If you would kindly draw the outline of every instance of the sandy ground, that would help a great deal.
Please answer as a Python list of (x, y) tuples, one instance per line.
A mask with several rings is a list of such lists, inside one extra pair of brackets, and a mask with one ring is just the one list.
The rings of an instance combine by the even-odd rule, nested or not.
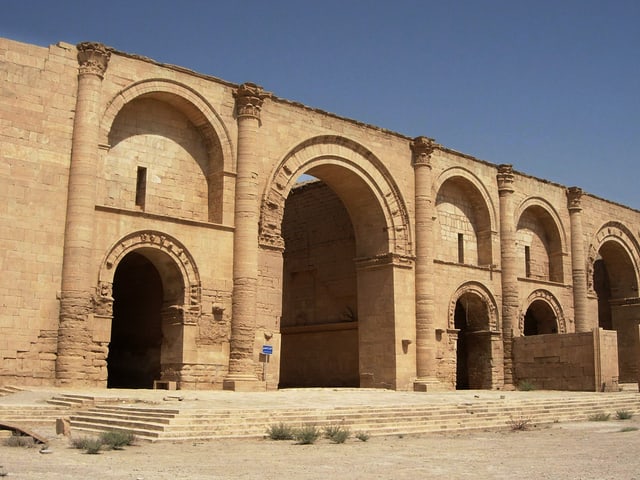
[(172, 443), (139, 443), (119, 451), (107, 451), (93, 456), (71, 448), (68, 439), (56, 436), (50, 428), (35, 429), (51, 438), (49, 455), (40, 453), (38, 448), (9, 447), (0, 442), (0, 463), (9, 478), (22, 479), (177, 479), (330, 479), (337, 478), (360, 479), (466, 479), (640, 479), (640, 430), (621, 432), (624, 427), (640, 428), (640, 420), (634, 418), (626, 421), (588, 422), (559, 424), (522, 431), (483, 431), (467, 433), (426, 434), (414, 436), (372, 437), (365, 443), (351, 437), (345, 444), (333, 444), (324, 439), (313, 445), (297, 445), (293, 441), (251, 440), (228, 439), (202, 442)]

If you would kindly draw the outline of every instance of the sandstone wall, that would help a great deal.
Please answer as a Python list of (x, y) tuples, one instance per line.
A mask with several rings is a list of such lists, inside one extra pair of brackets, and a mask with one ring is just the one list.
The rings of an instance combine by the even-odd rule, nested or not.
[(526, 381), (538, 389), (581, 391), (618, 391), (617, 345), (615, 332), (596, 329), (592, 332), (558, 335), (539, 335), (514, 339), (514, 365), (518, 382)]

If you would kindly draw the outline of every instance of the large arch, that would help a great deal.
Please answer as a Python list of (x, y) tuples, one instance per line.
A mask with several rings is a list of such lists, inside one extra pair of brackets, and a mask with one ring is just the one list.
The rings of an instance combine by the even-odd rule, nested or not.
[(558, 283), (564, 283), (564, 260), (567, 255), (567, 246), (565, 230), (559, 216), (551, 204), (543, 198), (531, 197), (522, 202), (516, 212), (517, 238), (518, 244), (523, 248), (518, 251), (518, 255), (521, 259), (521, 276), (546, 281), (550, 281)]
[(485, 266), (495, 264), (493, 256), (493, 241), (497, 233), (495, 209), (490, 196), (481, 181), (471, 172), (461, 167), (455, 167), (444, 170), (435, 183), (434, 195), (440, 230), (439, 248), (436, 258), (446, 261)]
[[(370, 151), (358, 143), (345, 137), (325, 135), (311, 138), (293, 148), (275, 168), (267, 184), (261, 207), (259, 234), (260, 244), (265, 247), (282, 247), (281, 229), (285, 200), (300, 174), (306, 173), (320, 178), (343, 198), (346, 207), (352, 217), (356, 217), (373, 204), (379, 211), (371, 219), (377, 227), (385, 231), (386, 240), (377, 235), (378, 245), (369, 245), (359, 251), (357, 255), (370, 256), (390, 253), (403, 256), (411, 256), (413, 251), (408, 213), (398, 188), (387, 170), (379, 159)], [(364, 242), (364, 230), (354, 222), (357, 236)], [(348, 184), (357, 187), (358, 191), (346, 192), (344, 187)], [(345, 201), (346, 196), (353, 197), (354, 201)], [(360, 201), (354, 200), (360, 196)]]
[[(291, 345), (293, 340), (303, 343), (307, 337), (323, 335), (334, 338), (331, 345), (346, 344), (345, 338), (355, 338), (356, 365), (355, 384), (364, 387), (373, 387), (403, 389), (409, 388), (415, 368), (415, 352), (407, 346), (415, 342), (415, 337), (407, 338), (407, 331), (414, 332), (414, 292), (402, 287), (413, 275), (412, 243), (408, 215), (404, 202), (390, 174), (374, 154), (361, 145), (347, 138), (335, 136), (320, 136), (309, 139), (293, 148), (275, 168), (266, 185), (260, 214), (259, 237), (262, 256), (272, 258), (268, 262), (282, 261), (281, 250), (289, 258), (282, 234), (285, 202), (300, 175), (309, 174), (322, 181), (321, 188), (314, 188), (308, 191), (329, 189), (345, 211), (349, 222), (353, 238), (352, 254), (348, 259), (342, 255), (340, 262), (350, 262), (355, 275), (355, 310), (344, 309), (343, 319), (320, 325), (296, 325), (294, 329), (281, 328), (283, 344)], [(305, 292), (319, 292), (315, 286), (324, 278), (318, 269), (316, 278), (313, 269), (321, 267), (310, 265), (311, 270), (296, 273), (297, 278), (305, 280)], [(280, 360), (283, 373), (287, 362), (303, 362), (302, 357), (286, 357), (284, 350)], [(325, 205), (330, 196), (322, 196), (319, 204)], [(312, 235), (310, 240), (314, 242), (325, 235)], [(283, 293), (282, 298), (291, 301), (291, 297)], [(279, 285), (291, 285), (292, 279)], [(319, 208), (310, 201), (310, 208)], [(296, 338), (284, 338), (295, 334)], [(318, 228), (324, 228), (321, 221)]]
[[(158, 294), (162, 297), (159, 313), (161, 335), (160, 358), (160, 378), (154, 379), (180, 382), (182, 369), (186, 361), (185, 355), (196, 350), (195, 344), (189, 344), (195, 340), (195, 332), (201, 312), (201, 289), (198, 271), (191, 255), (179, 241), (169, 235), (156, 231), (146, 230), (134, 232), (122, 238), (110, 248), (100, 267), (95, 303), (95, 315), (104, 319), (108, 324), (109, 330), (113, 331), (114, 313), (114, 281), (118, 281), (117, 271), (120, 265), (147, 265), (156, 272), (161, 290)], [(136, 258), (141, 260), (131, 261)]]
[(597, 301), (598, 311), (598, 327), (617, 331), (618, 344), (619, 382), (636, 382), (638, 377), (638, 364), (637, 360), (640, 356), (640, 339), (638, 333), (640, 322), (639, 268), (640, 264), (640, 244), (629, 228), (621, 222), (611, 221), (604, 224), (598, 231), (591, 242), (588, 259), (588, 294)]
[(449, 327), (448, 332), (456, 346), (455, 369), (456, 389), (486, 389), (497, 388), (503, 380), (501, 366), (503, 361), (501, 333), (499, 325), (497, 304), (494, 297), (488, 289), (480, 283), (471, 281), (460, 285), (450, 299), (448, 317)]
[[(142, 154), (139, 161), (144, 171), (151, 164), (156, 169), (165, 168), (160, 161), (166, 148), (179, 148), (180, 154), (174, 153), (172, 157), (181, 158), (183, 153), (193, 156), (202, 173), (191, 172), (194, 181), (202, 175), (200, 191), (198, 182), (194, 183), (196, 198), (204, 197), (207, 201), (185, 206), (184, 213), (196, 216), (200, 206), (204, 211), (193, 219), (221, 223), (232, 223), (235, 158), (229, 133), (220, 117), (207, 100), (191, 88), (176, 81), (165, 79), (147, 79), (129, 85), (113, 97), (102, 115), (100, 127), (100, 143), (106, 150), (105, 161), (115, 155), (111, 162), (120, 163), (131, 160), (125, 155), (124, 159), (118, 158), (118, 142), (124, 139), (113, 135), (114, 127), (136, 129), (130, 141), (141, 142), (139, 129), (144, 125), (151, 134), (161, 135), (169, 129), (176, 129), (175, 134), (167, 136), (173, 141), (157, 152), (157, 158), (143, 158)], [(121, 115), (142, 115), (154, 110), (156, 122), (118, 121)], [(198, 140), (186, 138), (179, 118), (170, 118), (169, 110), (186, 119)], [(135, 177), (135, 171), (127, 167), (122, 174), (126, 180), (131, 176)], [(133, 178), (120, 187), (128, 190), (137, 179)], [(155, 140), (150, 145), (144, 144), (141, 151), (145, 152), (157, 144)], [(169, 204), (164, 208), (179, 215), (174, 205)], [(186, 169), (194, 168), (187, 161), (179, 171)], [(162, 127), (162, 118), (167, 118), (167, 125)], [(166, 192), (160, 195), (158, 202), (166, 196)], [(159, 110), (163, 105), (166, 113)], [(136, 206), (140, 205), (136, 198)]]

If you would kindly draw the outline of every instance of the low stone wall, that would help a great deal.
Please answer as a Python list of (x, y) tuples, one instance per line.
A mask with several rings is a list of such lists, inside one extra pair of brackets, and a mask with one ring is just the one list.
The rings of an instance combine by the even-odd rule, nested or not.
[(513, 345), (513, 353), (516, 384), (526, 381), (538, 389), (580, 391), (614, 391), (618, 389), (618, 370), (617, 335), (615, 331), (595, 329), (591, 332), (579, 333), (539, 335), (514, 338)]

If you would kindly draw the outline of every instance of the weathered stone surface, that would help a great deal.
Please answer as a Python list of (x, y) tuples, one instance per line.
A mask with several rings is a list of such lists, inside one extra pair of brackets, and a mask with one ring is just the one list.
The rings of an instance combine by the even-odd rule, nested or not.
[[(235, 84), (113, 50), (98, 43), (62, 44), (43, 48), (0, 38), (0, 265), (0, 383), (152, 387), (154, 381), (175, 381), (178, 388), (276, 389), (282, 380), (289, 386), (343, 384), (396, 389), (509, 388), (514, 382), (513, 340), (538, 334), (588, 335), (597, 327), (617, 331), (619, 381), (637, 381), (639, 352), (640, 212), (594, 196), (453, 151), (427, 137), (410, 138), (279, 98), (253, 83)], [(548, 357), (563, 358), (572, 344), (560, 339), (542, 348)], [(322, 181), (301, 187), (297, 182), (303, 173)], [(610, 372), (611, 360), (591, 351)]]

